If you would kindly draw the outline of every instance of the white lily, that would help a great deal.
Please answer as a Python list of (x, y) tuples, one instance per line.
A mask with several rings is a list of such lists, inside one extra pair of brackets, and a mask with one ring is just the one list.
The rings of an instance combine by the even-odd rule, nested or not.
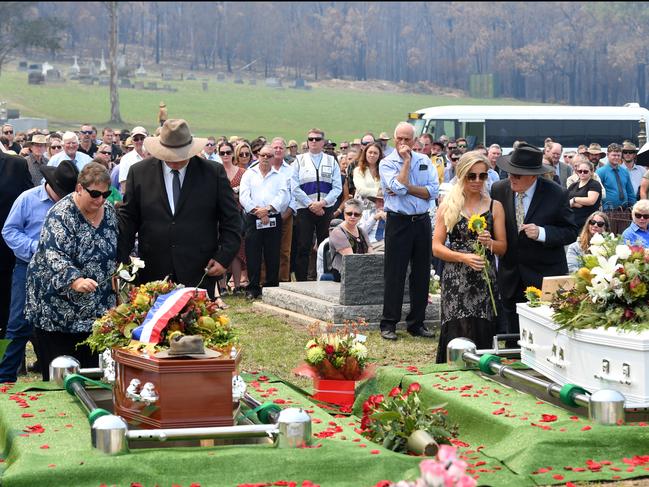
[(119, 278), (125, 281), (130, 282), (134, 280), (136, 275), (132, 275), (125, 269), (122, 270), (120, 270), (118, 274)]
[(606, 257), (599, 255), (597, 257), (599, 265), (591, 270), (591, 273), (596, 276), (600, 276), (610, 283), (613, 278), (615, 273), (619, 268), (623, 268), (622, 264), (617, 263), (618, 257), (617, 255), (613, 255), (607, 259)]
[(609, 284), (605, 278), (601, 274), (593, 277), (591, 281), (591, 285), (586, 288), (594, 303), (600, 300), (605, 301), (609, 294)]
[(591, 238), (590, 243), (592, 245), (599, 246), (603, 244), (605, 242), (605, 238), (601, 234), (597, 233)]
[(132, 268), (133, 266), (133, 271), (136, 272), (140, 269), (145, 267), (145, 263), (142, 259), (132, 256), (130, 257)]
[[(606, 257), (607, 251), (605, 247), (598, 245), (591, 245), (588, 250), (591, 255), (597, 256), (601, 256)], [(595, 234), (598, 235), (600, 234)]]

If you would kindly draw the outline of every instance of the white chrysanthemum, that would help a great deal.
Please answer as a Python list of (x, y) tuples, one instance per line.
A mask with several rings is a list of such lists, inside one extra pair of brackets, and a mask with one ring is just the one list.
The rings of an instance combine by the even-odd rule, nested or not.
[(603, 238), (602, 234), (596, 233), (597, 234), (593, 235), (590, 241), (590, 244), (593, 245), (597, 246), (602, 245), (605, 241), (604, 236)]
[(615, 253), (619, 258), (621, 260), (625, 260), (629, 258), (631, 256), (632, 252), (628, 245), (617, 245), (616, 248)]
[(355, 342), (351, 348), (350, 350), (350, 354), (354, 357), (360, 360), (362, 360), (366, 358), (368, 352), (366, 346), (361, 343), (357, 342)]

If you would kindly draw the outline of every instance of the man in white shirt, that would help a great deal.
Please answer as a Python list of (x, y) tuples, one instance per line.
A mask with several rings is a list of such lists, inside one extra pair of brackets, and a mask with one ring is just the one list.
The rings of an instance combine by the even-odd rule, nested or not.
[(375, 201), (375, 205), (368, 209), (363, 210), (363, 214), (359, 226), (365, 230), (369, 237), (370, 244), (376, 253), (384, 253), (385, 245), (385, 225), (387, 216), (383, 208), (383, 196), (375, 198), (370, 197), (369, 199)]
[(273, 151), (273, 157), (271, 161), (271, 166), (279, 172), (286, 180), (288, 190), (290, 194), (290, 198), (287, 209), (282, 213), (282, 223), (280, 253), (280, 259), (279, 278), (280, 282), (290, 282), (290, 260), (293, 229), (293, 219), (295, 211), (295, 201), (292, 195), (291, 187), (293, 171), (293, 167), (286, 161), (286, 148), (284, 138), (278, 137), (271, 140), (271, 147)]
[(148, 135), (147, 131), (144, 127), (138, 126), (131, 131), (131, 138), (135, 148), (122, 157), (119, 166), (119, 176), (120, 190), (124, 195), (126, 188), (126, 182), (129, 170), (132, 165), (148, 157), (149, 154), (144, 147), (144, 140)]
[(63, 150), (51, 157), (47, 165), (56, 167), (64, 160), (69, 160), (74, 163), (78, 170), (81, 171), (85, 165), (92, 161), (91, 157), (79, 151), (79, 141), (78, 136), (73, 132), (69, 131), (64, 133), (62, 138)]
[(239, 200), (247, 215), (245, 245), (249, 282), (246, 295), (248, 299), (258, 299), (262, 294), (260, 281), (262, 254), (266, 266), (265, 287), (279, 286), (280, 247), (282, 231), (282, 213), (287, 210), (290, 199), (290, 193), (286, 180), (276, 168), (272, 167), (270, 162), (274, 155), (271, 146), (267, 144), (262, 147), (258, 154), (258, 164), (248, 169), (242, 177), (240, 185)]

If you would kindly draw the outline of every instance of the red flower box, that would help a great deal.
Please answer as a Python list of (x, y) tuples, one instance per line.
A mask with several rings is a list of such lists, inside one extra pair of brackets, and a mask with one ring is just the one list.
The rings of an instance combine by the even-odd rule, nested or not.
[(352, 406), (355, 399), (355, 387), (356, 381), (350, 380), (330, 380), (314, 378), (314, 392), (313, 397), (320, 401), (336, 404), (342, 406)]

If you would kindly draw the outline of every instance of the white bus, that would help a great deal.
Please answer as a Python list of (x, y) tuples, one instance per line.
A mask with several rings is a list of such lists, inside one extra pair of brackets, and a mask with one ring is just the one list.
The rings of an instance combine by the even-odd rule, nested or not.
[(604, 150), (611, 142), (622, 143), (626, 138), (637, 144), (641, 118), (649, 122), (649, 110), (641, 107), (636, 103), (628, 103), (621, 107), (571, 106), (481, 106), (471, 105), (441, 106), (425, 108), (409, 114), (408, 121), (414, 125), (416, 134), (430, 133), (436, 141), (443, 135), (453, 138), (465, 137), (470, 149), (480, 142), (487, 147), (495, 143), (501, 146), (505, 154), (509, 153), (515, 140), (522, 141), (543, 148), (545, 138), (549, 137), (562, 144), (565, 150), (574, 150), (581, 144), (599, 143)]

